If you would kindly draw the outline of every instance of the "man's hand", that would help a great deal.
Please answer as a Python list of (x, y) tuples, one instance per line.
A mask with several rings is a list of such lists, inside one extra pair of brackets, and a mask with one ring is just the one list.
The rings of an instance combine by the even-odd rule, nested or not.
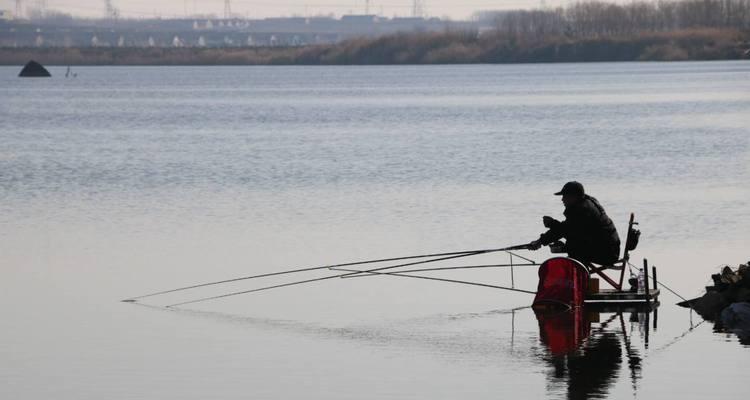
[(528, 246), (529, 250), (538, 250), (540, 247), (541, 249), (542, 244), (540, 240), (536, 240), (531, 242), (530, 242)]
[(551, 228), (555, 225), (559, 224), (559, 221), (549, 216), (543, 216), (543, 225), (547, 228)]

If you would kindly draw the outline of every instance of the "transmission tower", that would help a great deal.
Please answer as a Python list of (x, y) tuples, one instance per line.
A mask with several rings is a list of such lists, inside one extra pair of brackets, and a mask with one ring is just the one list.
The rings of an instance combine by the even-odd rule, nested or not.
[(21, 0), (15, 0), (15, 13), (14, 17), (17, 18), (21, 18), (23, 14), (23, 1)]
[(107, 19), (117, 19), (119, 16), (119, 9), (114, 6), (112, 2), (112, 0), (105, 0), (104, 18)]
[(36, 0), (36, 9), (40, 16), (44, 17), (46, 14), (46, 9), (47, 5), (46, 0)]
[(225, 0), (224, 3), (224, 19), (230, 19), (232, 14), (230, 0)]
[(412, 17), (416, 18), (420, 18), (424, 16), (424, 6), (422, 0), (413, 0), (412, 9)]

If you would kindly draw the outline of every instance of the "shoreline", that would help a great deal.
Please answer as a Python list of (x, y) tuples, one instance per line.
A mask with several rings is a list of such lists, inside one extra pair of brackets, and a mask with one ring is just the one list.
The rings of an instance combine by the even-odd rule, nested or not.
[(353, 39), (330, 45), (315, 45), (296, 47), (234, 47), (212, 48), (182, 47), (42, 47), (0, 48), (0, 65), (18, 66), (33, 59), (45, 65), (78, 66), (172, 66), (313, 65), (430, 65), (453, 64), (506, 64), (596, 62), (739, 60), (750, 59), (750, 30), (742, 31), (734, 29), (690, 29), (665, 32), (640, 33), (624, 36), (606, 36), (579, 38), (552, 36), (530, 40), (508, 35), (480, 35), (475, 32), (406, 33), (371, 38)]
[[(482, 66), (545, 65), (556, 64), (560, 65), (571, 64), (617, 64), (640, 63), (703, 63), (733, 61), (743, 61), (750, 60), (750, 58), (738, 58), (734, 59), (699, 59), (677, 60), (634, 60), (612, 61), (586, 61), (532, 62), (486, 63), (481, 62), (471, 63), (461, 63), (401, 64), (166, 64), (84, 64), (43, 63), (43, 66), (47, 68), (84, 67), (389, 67), (412, 66), (416, 67), (439, 66)], [(8, 68), (13, 67), (23, 68), (24, 64), (22, 63), (17, 64), (0, 62), (0, 67)]]

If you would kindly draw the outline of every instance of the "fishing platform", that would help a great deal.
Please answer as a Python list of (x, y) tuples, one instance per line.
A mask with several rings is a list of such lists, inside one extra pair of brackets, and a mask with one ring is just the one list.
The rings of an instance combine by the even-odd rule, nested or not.
[[(543, 262), (539, 268), (539, 284), (533, 305), (537, 307), (555, 306), (561, 304), (569, 306), (604, 307), (624, 306), (641, 309), (649, 309), (658, 305), (659, 290), (655, 267), (651, 267), (651, 277), (653, 282), (650, 286), (648, 261), (643, 259), (643, 268), (639, 270), (638, 277), (628, 279), (631, 288), (625, 288), (625, 270), (632, 267), (630, 263), (630, 252), (637, 247), (641, 232), (634, 228), (637, 224), (631, 212), (628, 226), (623, 257), (610, 265), (599, 265), (566, 257), (554, 257)], [(564, 246), (551, 245), (553, 253), (564, 252)], [(612, 288), (599, 288), (602, 281), (608, 283)], [(609, 271), (615, 271), (616, 277), (609, 276)]]
[(658, 299), (659, 293), (659, 289), (651, 289), (647, 292), (624, 292), (613, 289), (605, 289), (595, 293), (588, 293), (584, 302), (584, 309), (592, 312), (605, 313), (620, 313), (624, 312), (635, 313), (654, 313), (654, 324), (656, 324), (657, 316), (656, 312), (660, 304)]
[(591, 293), (587, 293), (584, 303), (588, 305), (600, 304), (605, 305), (613, 303), (626, 303), (624, 304), (641, 303), (658, 302), (658, 297), (660, 293), (660, 289), (649, 289), (649, 291), (641, 293), (637, 292), (625, 292), (614, 289), (604, 289), (597, 292)]
[[(635, 281), (630, 290), (624, 288), (625, 269), (630, 267), (630, 253), (638, 246), (640, 231), (635, 229), (636, 221), (632, 212), (629, 219), (623, 257), (611, 266), (597, 267), (593, 265), (588, 265), (589, 271), (600, 277), (613, 287), (608, 289), (599, 289), (598, 281), (591, 278), (584, 303), (588, 305), (598, 305), (602, 306), (618, 304), (650, 308), (659, 304), (658, 299), (660, 292), (658, 288), (657, 271), (655, 266), (651, 267), (651, 283), (649, 277), (649, 267), (647, 259), (643, 259), (643, 267), (640, 271), (643, 275)], [(620, 270), (618, 282), (614, 280), (603, 272), (607, 270)]]

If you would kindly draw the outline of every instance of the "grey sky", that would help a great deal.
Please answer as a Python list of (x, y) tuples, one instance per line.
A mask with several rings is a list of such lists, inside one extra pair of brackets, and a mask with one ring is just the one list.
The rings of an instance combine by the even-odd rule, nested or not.
[[(241, 16), (256, 17), (302, 15), (363, 13), (365, 8), (365, 0), (230, 0), (233, 13)], [(192, 14), (213, 14), (219, 16), (223, 15), (225, 0), (110, 0), (121, 11), (121, 15), (129, 17), (180, 17)], [(459, 1), (441, 0), (422, 0), (426, 14), (430, 16), (458, 18), (466, 18), (477, 10), (539, 7), (541, 0), (463, 0)], [(105, 0), (22, 0), (29, 7), (33, 7), (41, 2), (46, 2), (47, 8), (85, 16), (103, 16)], [(411, 14), (412, 0), (370, 0), (370, 12), (388, 16), (407, 16)], [(15, 10), (15, 0), (0, 0), (0, 9)], [(547, 5), (561, 4), (568, 0), (546, 0)]]

